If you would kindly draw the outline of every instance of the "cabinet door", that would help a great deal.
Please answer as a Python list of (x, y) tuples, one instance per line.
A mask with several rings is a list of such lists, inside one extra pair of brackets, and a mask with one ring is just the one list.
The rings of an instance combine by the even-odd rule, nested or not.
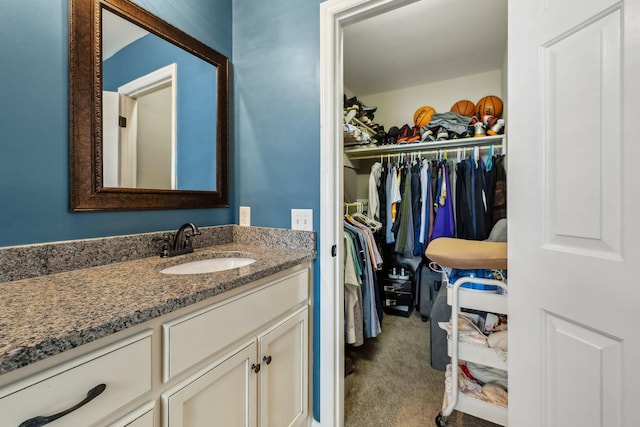
[(197, 373), (182, 383), (162, 395), (164, 416), (163, 417), (163, 427), (244, 427), (257, 425), (257, 375), (251, 367), (256, 363), (257, 343), (253, 340), (238, 351), (222, 361), (218, 361)]
[(155, 427), (154, 418), (154, 413), (155, 401), (150, 401), (123, 417), (113, 423), (109, 424), (109, 427)]
[(260, 383), (260, 427), (281, 427), (301, 425), (307, 421), (308, 412), (308, 309), (306, 307), (259, 337), (261, 370)]

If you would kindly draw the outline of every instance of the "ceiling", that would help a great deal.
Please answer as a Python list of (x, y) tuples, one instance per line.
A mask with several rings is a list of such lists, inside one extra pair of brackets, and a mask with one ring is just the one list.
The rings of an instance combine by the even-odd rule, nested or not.
[(507, 46), (507, 0), (421, 0), (390, 12), (344, 27), (344, 84), (354, 95), (362, 96), (399, 89), (501, 69)]
[(124, 47), (149, 33), (142, 28), (116, 15), (105, 9), (102, 9), (102, 21), (103, 29), (102, 33), (103, 37), (102, 56), (103, 60), (107, 59)]

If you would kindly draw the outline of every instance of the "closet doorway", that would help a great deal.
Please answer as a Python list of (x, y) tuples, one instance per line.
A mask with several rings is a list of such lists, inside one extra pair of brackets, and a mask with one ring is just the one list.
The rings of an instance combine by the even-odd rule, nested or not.
[[(640, 300), (640, 289), (633, 279), (640, 256), (640, 227), (635, 220), (640, 214), (634, 163), (640, 155), (635, 122), (640, 112), (640, 84), (636, 77), (640, 71), (640, 28), (635, 17), (640, 16), (640, 0), (556, 1), (510, 2), (509, 19), (509, 139), (509, 193), (520, 197), (509, 197), (509, 270), (510, 282), (509, 305), (514, 317), (510, 319), (510, 387), (509, 418), (513, 426), (550, 425), (620, 426), (635, 425), (640, 416), (635, 403), (640, 396), (640, 375), (634, 363), (640, 359), (640, 338), (632, 321), (637, 310), (634, 302)], [(342, 210), (341, 133), (342, 109), (342, 27), (395, 7), (393, 1), (330, 1), (321, 5), (321, 213), (320, 256), (321, 296), (320, 415), (322, 425), (341, 426), (342, 370), (340, 364), (342, 351), (340, 249), (334, 251), (340, 240), (339, 218)], [(585, 128), (584, 107), (589, 106), (589, 126)]]
[[(476, 11), (477, 3), (466, 1), (460, 2), (461, 9), (452, 8), (450, 2), (440, 1), (398, 2), (373, 1), (369, 2), (329, 2), (325, 5), (326, 19), (336, 19), (334, 30), (340, 34), (334, 53), (337, 57), (326, 58), (325, 65), (334, 60), (334, 67), (324, 68), (323, 77), (327, 79), (323, 87), (330, 90), (334, 109), (322, 109), (325, 113), (332, 116), (338, 126), (327, 126), (323, 119), (323, 132), (331, 132), (333, 141), (342, 141), (342, 106), (343, 94), (354, 95), (366, 104), (379, 107), (375, 115), (388, 128), (392, 125), (399, 126), (412, 121), (413, 113), (418, 106), (433, 102), (437, 104), (439, 112), (445, 112), (459, 98), (472, 98), (476, 100), (485, 95), (498, 94), (506, 101), (506, 0), (493, 2), (502, 6), (502, 12), (488, 5), (481, 14)], [(321, 381), (321, 418), (325, 421), (327, 416), (342, 421), (344, 412), (341, 400), (343, 389), (343, 371), (342, 312), (336, 311), (331, 323), (321, 314), (323, 328), (321, 340), (321, 371), (326, 373), (329, 368), (334, 374), (329, 382), (323, 374)], [(330, 242), (341, 242), (340, 234), (343, 210), (345, 180), (352, 180), (343, 176), (343, 146), (337, 143), (324, 158), (328, 169), (323, 166), (323, 173), (329, 171), (337, 179), (322, 190), (321, 241), (322, 247)], [(499, 14), (505, 22), (502, 43), (498, 45), (489, 42), (457, 55), (444, 52), (430, 56), (428, 52), (438, 40), (452, 40), (447, 34), (447, 27), (459, 28), (455, 36), (465, 40), (468, 48), (477, 38), (473, 33), (464, 35), (464, 26), (475, 19), (479, 22), (491, 21), (484, 18), (483, 13)], [(336, 285), (330, 297), (337, 307), (342, 307), (342, 269), (338, 266), (326, 267), (332, 262), (321, 257), (321, 276), (333, 275)], [(334, 345), (329, 352), (323, 338), (327, 332), (336, 332)], [(400, 21), (387, 26), (378, 19), (393, 14), (400, 16)], [(419, 35), (410, 29), (431, 26), (436, 35)], [(370, 72), (352, 72), (351, 63), (369, 64)], [(455, 88), (438, 88), (437, 81), (457, 79)], [(475, 58), (479, 68), (474, 71), (467, 64)], [(410, 41), (401, 41), (401, 33), (409, 34)], [(497, 63), (495, 57), (499, 57), (497, 65), (482, 66), (481, 62)], [(374, 51), (365, 51), (366, 43), (374, 47)], [(400, 51), (406, 46), (412, 47), (405, 55)], [(366, 178), (360, 176), (357, 181), (366, 183)], [(496, 31), (489, 23), (485, 29)], [(333, 166), (327, 162), (327, 157), (333, 159)], [(333, 211), (325, 209), (330, 203), (333, 207)], [(336, 259), (341, 259), (343, 252), (339, 251)], [(332, 410), (326, 408), (330, 398)], [(368, 170), (367, 160), (361, 162)], [(385, 34), (379, 40), (376, 33)], [(379, 76), (370, 70), (383, 72)], [(326, 292), (322, 300), (326, 307)], [(326, 331), (328, 325), (333, 325), (331, 331)], [(402, 69), (414, 72), (403, 74)], [(333, 387), (325, 386), (333, 381)]]
[[(483, 97), (493, 94), (506, 102), (507, 0), (486, 0), (480, 9), (474, 0), (455, 1), (421, 1), (344, 27), (343, 81), (346, 98), (356, 97), (366, 107), (378, 109), (349, 123), (353, 125), (363, 121), (369, 128), (414, 128), (415, 110), (428, 104), (438, 113), (449, 112), (453, 104), (460, 100), (470, 100), (474, 104)], [(377, 313), (382, 316), (379, 336), (354, 343), (346, 333), (345, 369), (353, 367), (353, 374), (345, 375), (345, 393), (344, 422), (347, 427), (368, 427), (361, 414), (367, 413), (381, 426), (419, 426), (432, 421), (441, 408), (445, 381), (446, 339), (437, 322), (449, 320), (448, 310), (439, 294), (441, 279), (420, 266), (426, 243), (423, 248), (399, 249), (380, 233), (375, 233), (375, 240), (382, 253), (384, 263), (374, 277), (374, 287), (379, 288)], [(344, 132), (344, 202), (351, 203), (369, 199), (371, 193), (370, 170), (383, 169), (382, 185), (393, 173), (387, 170), (387, 165), (396, 165), (400, 175), (415, 175), (411, 182), (414, 187), (420, 170), (431, 177), (431, 171), (449, 167), (451, 191), (447, 200), (453, 200), (453, 188), (456, 168), (473, 164), (474, 175), (480, 154), (476, 147), (492, 147), (481, 152), (486, 163), (488, 157), (502, 153), (506, 146), (501, 134), (489, 142), (484, 138), (459, 138), (477, 146), (456, 147), (456, 135), (438, 136), (444, 149), (436, 150), (437, 141), (402, 145), (374, 139), (376, 148), (358, 148), (364, 145), (350, 140), (351, 133)], [(492, 423), (461, 414), (455, 425), (495, 427)], [(406, 274), (393, 275), (393, 265), (408, 267)], [(362, 280), (362, 306), (367, 305), (366, 280)], [(507, 417), (504, 408), (500, 415), (492, 413), (494, 422)], [(406, 25), (412, 21), (424, 21), (429, 25)], [(396, 204), (398, 211), (407, 204), (403, 193), (402, 203)], [(479, 240), (488, 238), (488, 226), (485, 235), (469, 237)], [(488, 204), (492, 206), (493, 192), (487, 192)], [(384, 223), (389, 222), (382, 211), (378, 217)], [(369, 203), (368, 216), (372, 217), (374, 204)], [(410, 150), (398, 155), (396, 148)], [(402, 234), (399, 230), (395, 237), (396, 244)], [(471, 10), (474, 19), (465, 19)], [(345, 284), (345, 289), (352, 289), (353, 284)], [(463, 232), (456, 230), (456, 235), (464, 236)], [(423, 299), (418, 308), (416, 299)], [(437, 159), (436, 163), (423, 161)], [(416, 232), (406, 232), (413, 237)]]

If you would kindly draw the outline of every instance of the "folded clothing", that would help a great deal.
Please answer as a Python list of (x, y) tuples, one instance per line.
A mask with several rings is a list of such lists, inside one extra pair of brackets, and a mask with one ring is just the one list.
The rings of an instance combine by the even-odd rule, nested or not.
[[(505, 388), (496, 383), (488, 383), (483, 386), (476, 381), (467, 377), (460, 368), (458, 372), (458, 391), (470, 397), (506, 407), (508, 403), (508, 394)], [(452, 391), (453, 387), (452, 380), (452, 371), (451, 366), (449, 363), (446, 368), (445, 379), (445, 388), (446, 392), (444, 405), (446, 406), (453, 396)]]
[(487, 342), (489, 347), (496, 349), (507, 351), (508, 349), (508, 331), (504, 330), (505, 331), (494, 332), (490, 334), (487, 338)]
[[(458, 333), (459, 341), (465, 343), (487, 347), (488, 345), (487, 338), (473, 321), (461, 314), (458, 320)], [(448, 336), (450, 337), (452, 333), (452, 324), (450, 320), (449, 322), (438, 322), (439, 327), (447, 332)]]
[(470, 362), (466, 362), (467, 369), (473, 377), (477, 380), (480, 385), (484, 385), (488, 383), (495, 383), (501, 385), (506, 391), (508, 388), (508, 376), (506, 371), (483, 365)]

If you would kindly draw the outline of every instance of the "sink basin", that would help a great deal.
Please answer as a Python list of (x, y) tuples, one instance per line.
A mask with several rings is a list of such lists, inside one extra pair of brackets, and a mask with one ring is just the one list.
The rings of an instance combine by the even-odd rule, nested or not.
[(255, 262), (256, 260), (251, 258), (231, 257), (225, 258), (214, 258), (189, 262), (166, 268), (160, 271), (160, 273), (167, 274), (175, 274), (179, 275), (196, 274), (218, 272), (243, 267)]

